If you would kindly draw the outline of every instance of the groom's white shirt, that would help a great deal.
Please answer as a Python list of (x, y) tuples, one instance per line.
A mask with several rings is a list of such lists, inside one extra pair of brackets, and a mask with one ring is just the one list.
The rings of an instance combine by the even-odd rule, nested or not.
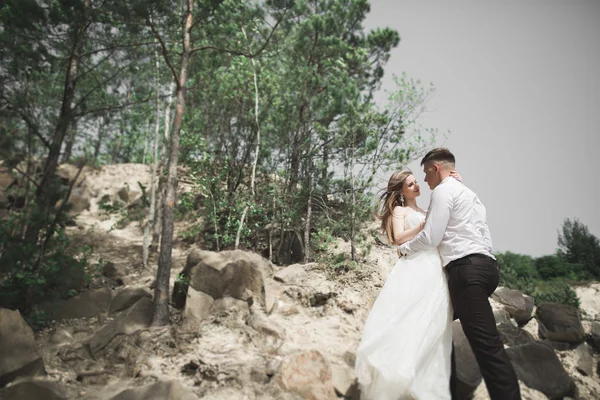
[(403, 244), (398, 248), (403, 255), (409, 255), (416, 252), (434, 247), (438, 247), (444, 267), (452, 261), (474, 253), (484, 254), (494, 258), (492, 254), (492, 241), (486, 221), (486, 209), (475, 193), (454, 178), (447, 177), (433, 190), (425, 224), (421, 232), (410, 241)]

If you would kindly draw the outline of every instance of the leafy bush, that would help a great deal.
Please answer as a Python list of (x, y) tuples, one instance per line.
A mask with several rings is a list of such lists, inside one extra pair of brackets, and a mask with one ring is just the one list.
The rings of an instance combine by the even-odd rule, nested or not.
[[(35, 328), (44, 324), (44, 314), (35, 312), (35, 306), (42, 302), (72, 296), (87, 283), (86, 268), (91, 251), (89, 247), (78, 247), (65, 235), (63, 218), (57, 218), (54, 213), (43, 215), (35, 210), (35, 205), (30, 205), (28, 210), (13, 211), (0, 220), (0, 307), (20, 310)], [(36, 243), (24, 240), (24, 228), (32, 225), (44, 227)]]
[(582, 264), (568, 262), (562, 257), (558, 255), (547, 255), (535, 259), (535, 268), (541, 279), (546, 280), (557, 278), (564, 278), (576, 281), (586, 279), (587, 275), (585, 268)]
[(561, 279), (556, 279), (549, 281), (538, 281), (536, 287), (531, 295), (533, 296), (536, 306), (544, 302), (550, 302), (570, 305), (579, 308), (580, 302), (576, 294), (576, 293), (566, 281)]
[(559, 233), (558, 242), (559, 249), (557, 254), (568, 263), (581, 265), (580, 271), (585, 273), (587, 279), (600, 279), (600, 240), (595, 236), (589, 232), (587, 226), (575, 219), (574, 220), (566, 219), (563, 224), (561, 233)]
[(508, 252), (496, 254), (500, 273), (500, 285), (520, 291), (533, 297), (536, 304), (543, 302), (554, 302), (579, 307), (579, 300), (575, 292), (569, 285), (565, 278), (571, 279), (577, 276), (579, 265), (568, 263), (558, 256), (544, 256), (539, 258)]

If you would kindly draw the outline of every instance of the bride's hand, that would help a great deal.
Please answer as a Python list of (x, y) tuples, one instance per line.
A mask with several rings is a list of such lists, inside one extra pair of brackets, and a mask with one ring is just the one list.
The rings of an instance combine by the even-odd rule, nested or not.
[(419, 231), (423, 230), (424, 226), (426, 221), (424, 220), (420, 222), (420, 226)]
[(457, 181), (462, 182), (462, 178), (460, 174), (455, 170), (453, 170), (450, 172), (450, 176), (456, 179)]

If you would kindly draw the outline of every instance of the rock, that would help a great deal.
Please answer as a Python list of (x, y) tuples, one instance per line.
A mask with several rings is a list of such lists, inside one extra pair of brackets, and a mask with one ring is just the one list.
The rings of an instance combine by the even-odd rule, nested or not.
[(43, 360), (38, 350), (35, 340), (34, 334), (32, 330), (22, 317), (19, 311), (14, 311), (6, 309), (0, 308), (0, 387), (4, 386), (8, 383), (20, 377), (28, 377), (46, 374)]
[(210, 315), (214, 300), (212, 297), (189, 286), (187, 293), (185, 308), (183, 314), (184, 323), (187, 329), (193, 329), (198, 328), (201, 322)]
[(505, 310), (503, 309), (499, 309), (497, 310), (493, 310), (495, 321), (496, 319), (496, 324), (499, 324), (505, 322), (510, 323), (511, 317), (509, 313)]
[(299, 302), (304, 306), (309, 307), (315, 307), (324, 306), (328, 301), (330, 299), (337, 297), (337, 293), (331, 282), (320, 282), (313, 286), (292, 286), (285, 289), (284, 294)]
[(591, 339), (593, 346), (597, 349), (595, 350), (600, 351), (600, 322), (594, 321), (592, 324), (591, 337)]
[(112, 314), (126, 309), (132, 306), (139, 300), (144, 297), (152, 299), (152, 295), (146, 290), (142, 288), (126, 288), (121, 290), (116, 294), (111, 303), (109, 309), (109, 313)]
[(539, 335), (539, 326), (538, 322), (536, 318), (532, 318), (527, 324), (522, 327), (523, 331), (524, 330), (532, 336), (536, 341), (540, 340)]
[(535, 342), (513, 347), (506, 349), (519, 379), (528, 386), (543, 393), (551, 399), (562, 399), (563, 397), (573, 395), (575, 390), (575, 385), (572, 379), (568, 374), (550, 344), (546, 341), (542, 342)]
[(184, 269), (181, 274), (183, 280), (188, 281), (191, 287), (210, 296), (215, 300), (226, 297), (231, 297), (245, 301), (257, 301), (262, 307), (266, 306), (265, 295), (264, 278), (273, 271), (270, 262), (256, 254), (238, 250), (218, 252), (219, 253), (195, 249), (190, 252)]
[(68, 203), (70, 207), (69, 212), (71, 214), (77, 214), (90, 209), (90, 202), (88, 198), (85, 194), (83, 190), (78, 190), (73, 192), (69, 198)]
[(583, 328), (577, 308), (567, 305), (552, 303), (542, 303), (537, 310), (537, 316), (539, 324), (539, 329), (540, 337), (548, 339), (552, 341), (564, 342), (574, 344), (578, 344), (583, 342), (585, 337)]
[(332, 380), (335, 391), (338, 395), (344, 397), (348, 398), (352, 395), (353, 387), (357, 380), (353, 370), (344, 365), (332, 365)]
[(275, 311), (276, 303), (277, 305), (277, 300), (274, 294), (274, 289), (272, 285), (266, 281), (265, 286), (265, 311), (269, 314), (273, 313)]
[(0, 399), (7, 400), (59, 400), (68, 399), (68, 395), (65, 389), (59, 386), (57, 383), (48, 381), (38, 380), (24, 380), (26, 381), (21, 381), (0, 392)]
[(522, 325), (531, 319), (534, 306), (533, 299), (527, 296), (525, 296), (519, 291), (500, 287), (492, 294), (492, 298), (505, 306), (506, 311), (512, 316), (519, 325)]
[(593, 376), (593, 362), (594, 362), (591, 350), (587, 343), (583, 343), (578, 346), (576, 350), (577, 358), (577, 362), (576, 369), (582, 374), (586, 376)]
[(536, 340), (527, 332), (519, 327), (515, 326), (509, 322), (502, 322), (497, 326), (500, 337), (503, 343), (507, 346), (513, 346), (525, 344), (530, 343)]
[[(86, 168), (84, 167), (80, 174), (79, 171), (79, 167), (75, 165), (63, 163), (57, 166), (55, 175), (61, 179), (61, 183), (65, 186), (70, 186), (72, 183), (74, 188), (78, 188), (81, 187), (86, 179)], [(76, 182), (73, 185), (73, 182), (77, 176), (79, 174)]]
[(248, 302), (240, 300), (230, 297), (226, 297), (221, 299), (215, 300), (212, 306), (212, 312), (218, 314), (230, 314), (239, 313), (246, 314), (250, 312), (250, 308)]
[(274, 278), (277, 281), (288, 284), (293, 283), (297, 283), (299, 282), (308, 275), (304, 265), (300, 264), (294, 264), (286, 267), (275, 273)]
[(94, 357), (103, 349), (118, 335), (130, 335), (140, 330), (148, 327), (152, 321), (154, 308), (152, 300), (144, 296), (134, 305), (121, 315), (111, 321), (94, 334), (88, 343), (89, 349), (91, 353)]
[(479, 366), (476, 360), (475, 356), (462, 328), (461, 322), (457, 320), (453, 322), (453, 339), (456, 365), (457, 391), (459, 398), (470, 398), (482, 381), (482, 377)]
[(72, 333), (62, 327), (58, 327), (54, 332), (49, 339), (49, 343), (55, 346), (60, 346), (71, 343), (73, 339)]
[(117, 193), (118, 198), (125, 203), (128, 203), (129, 199), (129, 188), (127, 187), (122, 187)]
[(277, 385), (286, 391), (303, 399), (312, 400), (331, 400), (336, 399), (336, 396), (332, 380), (332, 372), (329, 364), (320, 352), (313, 350), (294, 353), (289, 356), (283, 361), (278, 374), (273, 378)]
[(64, 300), (60, 300), (40, 305), (41, 309), (49, 314), (51, 318), (58, 321), (66, 319), (82, 318), (93, 317), (108, 311), (112, 298), (112, 294), (111, 290), (107, 288), (103, 288), (83, 293), (79, 296)]
[(265, 336), (272, 336), (278, 339), (285, 339), (286, 335), (285, 329), (280, 325), (274, 321), (270, 320), (266, 317), (258, 314), (252, 314), (248, 319), (248, 324), (254, 329), (258, 332)]
[(108, 277), (106, 278), (112, 279), (118, 282), (120, 280), (127, 275), (127, 268), (122, 265), (117, 265), (111, 261), (105, 263), (102, 267), (102, 272), (103, 276)]
[(198, 398), (192, 391), (187, 388), (182, 386), (178, 381), (172, 380), (170, 381), (159, 381), (155, 383), (135, 388), (126, 389), (110, 399), (111, 400), (198, 400)]
[(273, 313), (274, 313), (285, 316), (289, 316), (298, 314), (301, 312), (299, 307), (295, 304), (293, 304), (281, 301), (277, 301), (274, 306), (273, 309)]
[(567, 342), (561, 342), (548, 340), (549, 344), (557, 351), (567, 351), (573, 349), (575, 345), (572, 344)]

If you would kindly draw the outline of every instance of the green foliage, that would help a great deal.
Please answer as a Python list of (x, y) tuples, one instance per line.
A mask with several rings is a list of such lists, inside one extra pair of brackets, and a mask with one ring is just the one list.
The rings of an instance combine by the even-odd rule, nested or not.
[(600, 279), (600, 242), (598, 238), (589, 232), (588, 227), (576, 219), (572, 220), (566, 219), (563, 224), (561, 232), (559, 233), (558, 242), (559, 249), (557, 254), (567, 262), (573, 265), (573, 268), (577, 270), (578, 277), (584, 277), (590, 279)]
[[(58, 224), (44, 249), (22, 240), (22, 227), (32, 223), (31, 218), (38, 218), (39, 214), (31, 211), (28, 215), (24, 211), (13, 213), (0, 221), (0, 306), (13, 309), (19, 309), (34, 325), (39, 326), (44, 323), (44, 314), (36, 311), (34, 306), (40, 303), (58, 298), (66, 298), (72, 296), (87, 283), (86, 269), (91, 252), (91, 248), (74, 246), (65, 233), (62, 225)], [(42, 224), (47, 224), (48, 216), (43, 216)]]
[(574, 290), (570, 286), (565, 278), (573, 277), (573, 271), (568, 268), (572, 267), (556, 256), (544, 256), (539, 258), (508, 252), (496, 254), (500, 275), (500, 285), (513, 289), (519, 290), (533, 297), (536, 304), (546, 301), (571, 305), (578, 307), (579, 301)]
[(558, 254), (554, 255), (549, 255), (540, 257), (535, 260), (535, 268), (541, 279), (546, 280), (557, 278), (562, 278), (574, 281), (585, 280), (587, 276), (584, 265), (568, 262), (564, 257)]
[(544, 302), (550, 302), (570, 305), (578, 308), (580, 304), (579, 300), (575, 292), (566, 280), (562, 279), (555, 279), (548, 281), (537, 281), (534, 291), (530, 295), (534, 298), (536, 306)]
[(556, 254), (543, 256), (537, 258), (508, 252), (496, 254), (500, 271), (500, 285), (519, 290), (534, 297), (536, 304), (546, 301), (571, 305), (579, 308), (579, 300), (571, 285), (580, 282), (600, 279), (600, 244), (598, 238), (591, 234), (586, 226), (577, 220), (565, 219), (558, 240), (558, 249)]

